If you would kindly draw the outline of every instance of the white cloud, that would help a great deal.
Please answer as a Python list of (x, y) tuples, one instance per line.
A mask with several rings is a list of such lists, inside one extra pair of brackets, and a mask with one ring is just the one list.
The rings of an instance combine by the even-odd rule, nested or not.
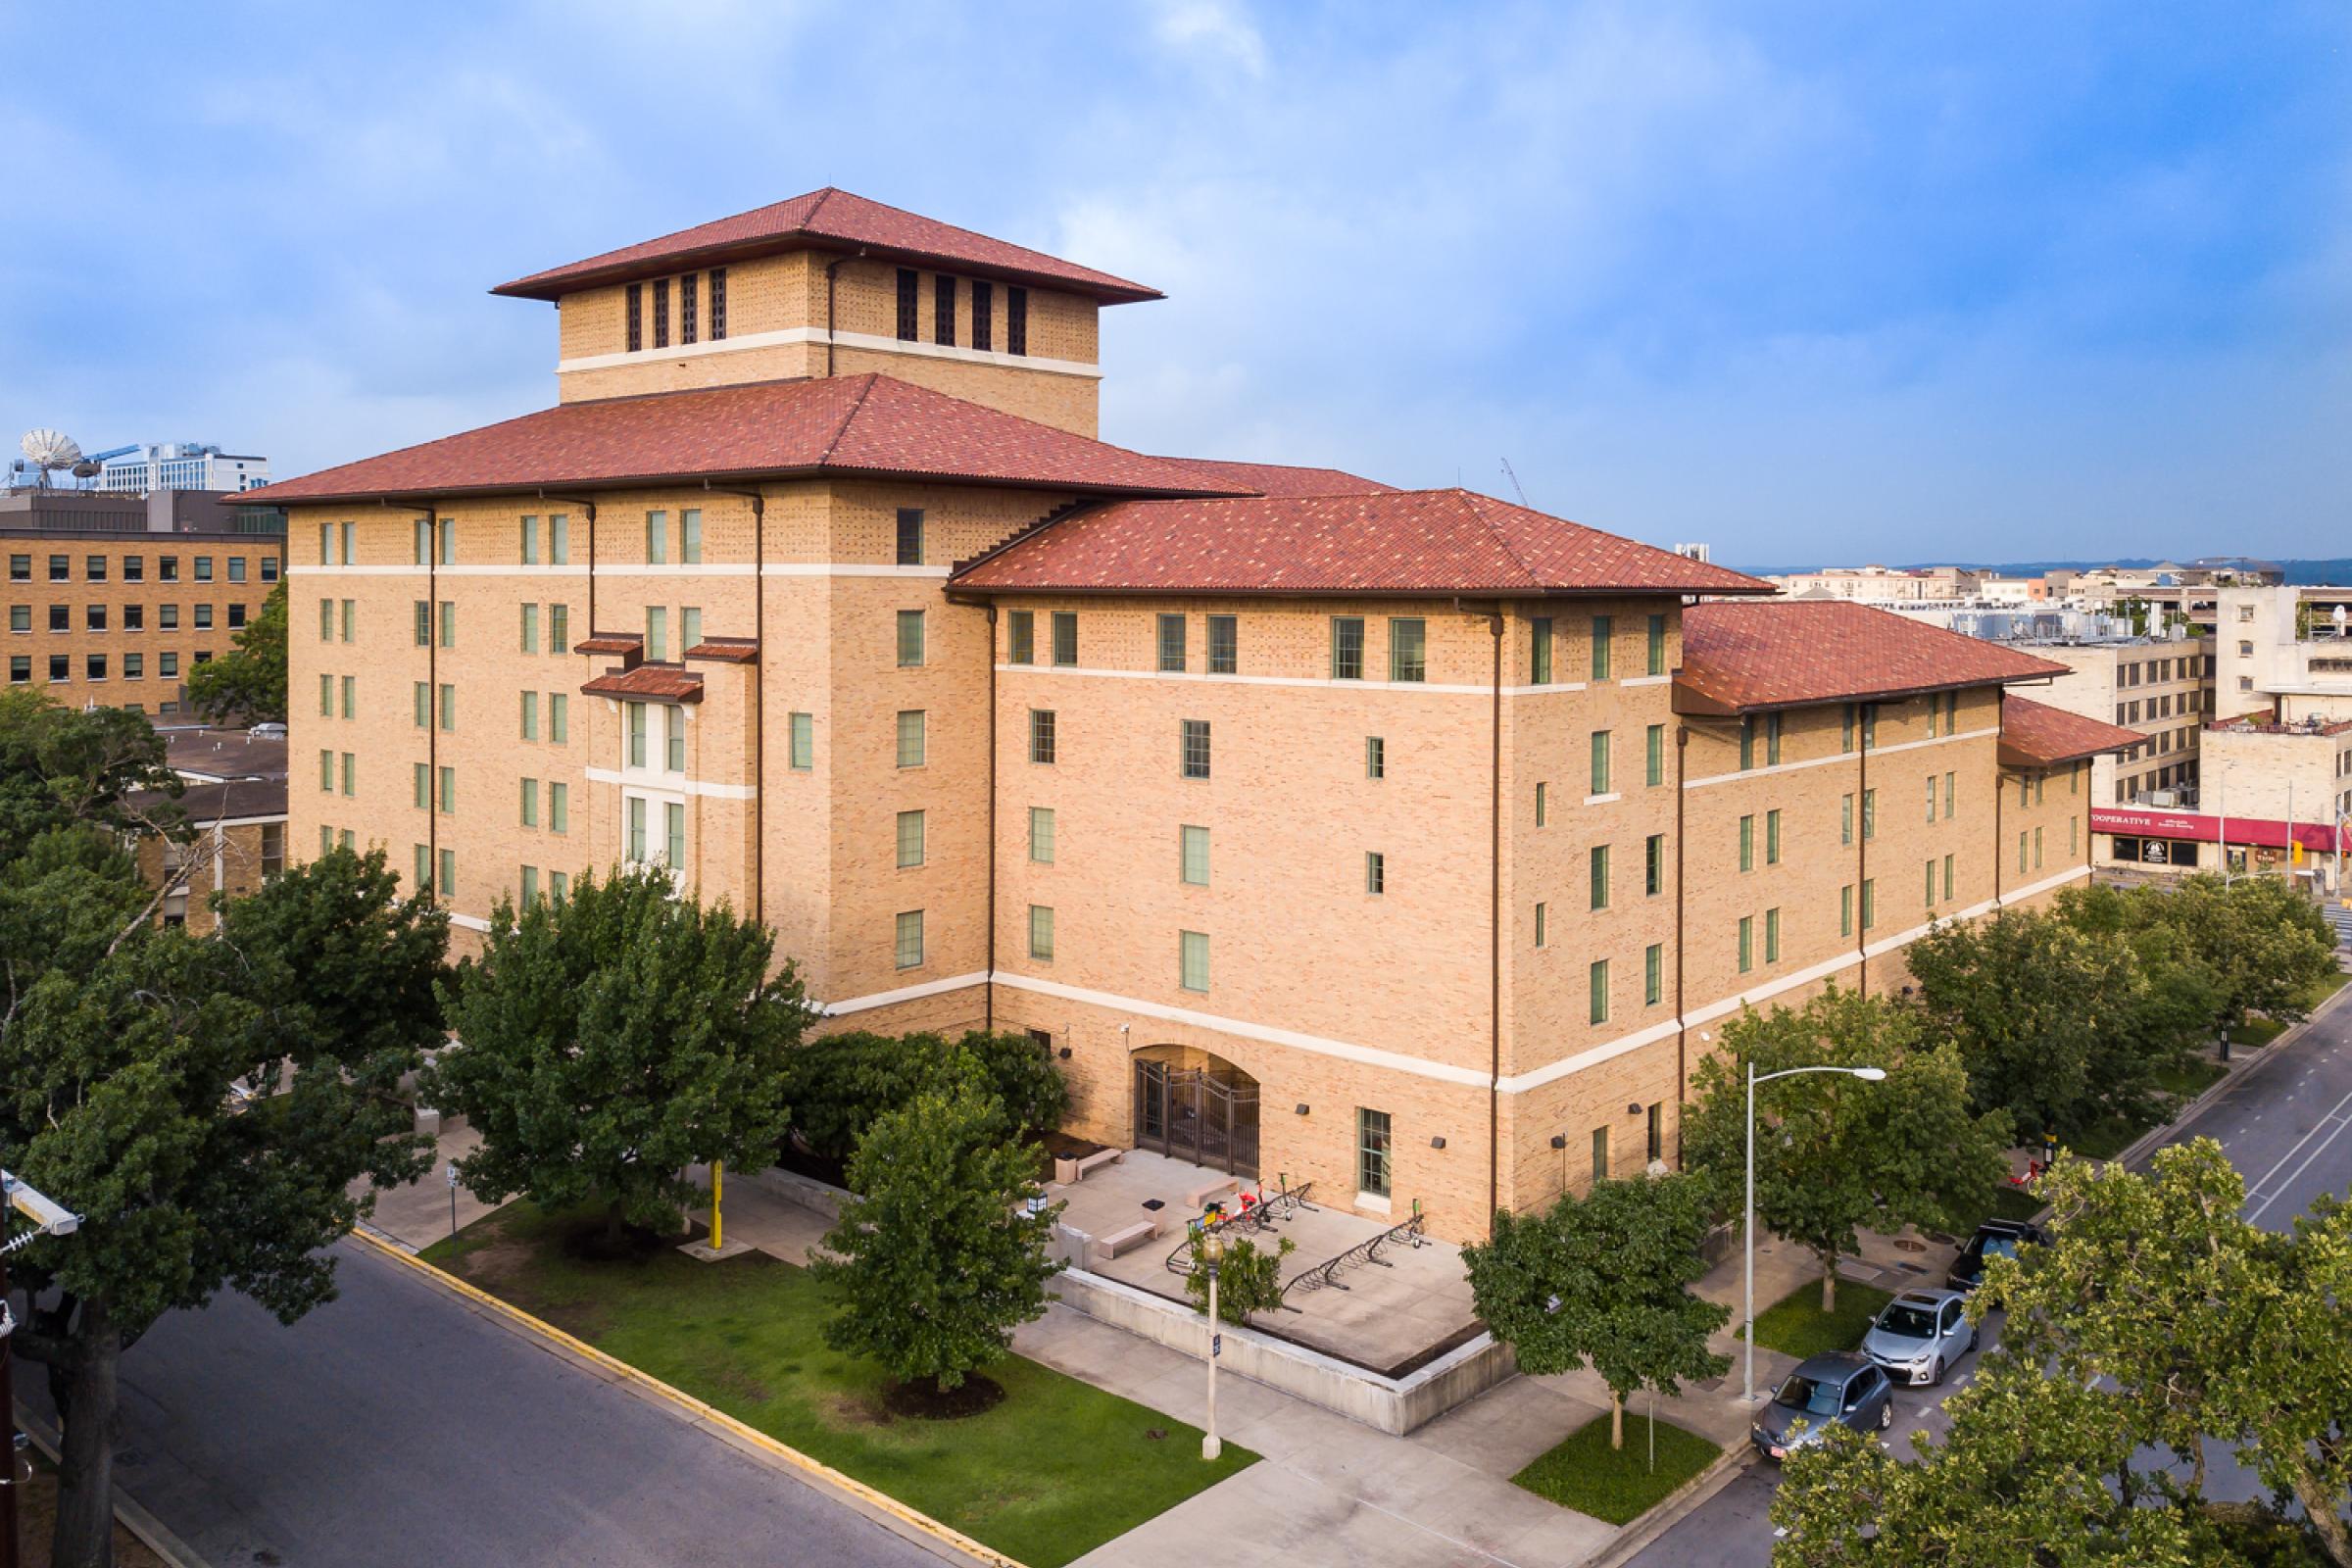
[(1237, 6), (1224, 0), (1156, 0), (1152, 33), (1159, 43), (1172, 51), (1208, 62), (1233, 66), (1251, 78), (1263, 78), (1268, 69), (1266, 45), (1257, 27)]

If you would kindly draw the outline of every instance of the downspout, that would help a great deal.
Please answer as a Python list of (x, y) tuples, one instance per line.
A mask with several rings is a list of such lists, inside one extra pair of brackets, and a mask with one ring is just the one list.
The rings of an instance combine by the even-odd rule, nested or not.
[(1489, 617), (1493, 649), (1491, 790), (1491, 1048), (1489, 1151), (1490, 1154), (1490, 1233), (1499, 1206), (1499, 1106), (1502, 952), (1500, 857), (1502, 844), (1500, 768), (1501, 764), (1503, 617), (1498, 610)]
[(2002, 808), (2005, 791), (2005, 778), (1997, 760), (1994, 772), (1994, 808), (1995, 840), (1993, 858), (1994, 885), (1994, 911), (1998, 912), (2002, 902), (2002, 853), (2004, 838)]
[(591, 637), (598, 632), (596, 616), (596, 537), (597, 504), (593, 499), (550, 494), (541, 488), (537, 495), (542, 502), (553, 501), (580, 509), (587, 524), (588, 559), (587, 599), (587, 631)]
[(1675, 1005), (1678, 1027), (1677, 1055), (1677, 1097), (1676, 1168), (1683, 1169), (1682, 1112), (1687, 1103), (1688, 1067), (1687, 1062), (1688, 1023), (1685, 1002), (1686, 901), (1684, 887), (1685, 863), (1685, 798), (1684, 783), (1689, 726), (1678, 723), (1676, 732), (1675, 802)]
[(994, 1033), (993, 1004), (997, 952), (998, 786), (997, 781), (999, 735), (997, 662), (998, 605), (992, 599), (986, 608), (989, 636), (988, 650), (987, 880), (986, 908), (986, 973), (984, 985), (984, 1032)]
[[(838, 256), (826, 265), (826, 379), (835, 375), (835, 314), (837, 270), (846, 261), (865, 257), (865, 248), (861, 247), (853, 255)], [(991, 662), (993, 666), (995, 653), (992, 646)]]
[(768, 782), (764, 761), (764, 747), (768, 716), (764, 699), (764, 491), (720, 488), (705, 480), (705, 491), (737, 495), (751, 501), (755, 521), (755, 559), (752, 566), (755, 589), (755, 645), (753, 690), (754, 728), (753, 868), (752, 909), (755, 922), (763, 925), (764, 860), (764, 807)]
[(1868, 899), (1865, 892), (1868, 885), (1868, 846), (1876, 814), (1870, 809), (1867, 760), (1875, 718), (1869, 704), (1856, 704), (1858, 781), (1856, 808), (1857, 881), (1855, 897), (1858, 966), (1856, 991), (1866, 993), (1870, 917), (1875, 915), (1875, 899)]

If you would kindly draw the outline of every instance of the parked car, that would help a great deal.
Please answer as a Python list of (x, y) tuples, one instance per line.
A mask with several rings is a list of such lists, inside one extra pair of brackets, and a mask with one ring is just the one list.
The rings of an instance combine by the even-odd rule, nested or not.
[(1862, 1432), (1884, 1431), (1892, 1424), (1891, 1383), (1879, 1367), (1860, 1353), (1848, 1351), (1818, 1355), (1804, 1361), (1786, 1379), (1751, 1428), (1751, 1443), (1771, 1460), (1783, 1460), (1795, 1449), (1819, 1442), (1830, 1425), (1844, 1425)]
[(288, 735), (288, 727), (283, 721), (262, 721), (249, 727), (249, 736), (253, 738), (273, 739), (285, 739)]
[(1956, 1258), (1947, 1277), (1949, 1288), (1964, 1294), (1973, 1293), (1982, 1282), (1986, 1256), (1997, 1255), (2015, 1257), (2021, 1245), (2048, 1245), (2049, 1234), (2032, 1223), (1995, 1219), (1985, 1221)]
[(1881, 1313), (1862, 1341), (1862, 1352), (1891, 1378), (1910, 1385), (1939, 1385), (1949, 1367), (1979, 1344), (1979, 1329), (1966, 1318), (1966, 1294), (1952, 1290), (1917, 1290), (1900, 1293)]

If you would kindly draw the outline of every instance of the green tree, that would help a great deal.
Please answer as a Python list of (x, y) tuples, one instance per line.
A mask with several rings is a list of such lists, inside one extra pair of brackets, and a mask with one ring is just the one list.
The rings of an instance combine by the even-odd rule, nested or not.
[(2061, 899), (2059, 906), (2066, 917), (2095, 931), (2126, 933), (2137, 945), (2162, 949), (2182, 964), (2193, 966), (2206, 984), (2207, 1029), (2213, 1037), (2224, 1037), (2255, 1011), (2284, 1023), (2305, 1017), (2307, 989), (2336, 968), (2334, 934), (2313, 904), (2280, 878), (2249, 876), (2227, 881), (2219, 875), (2198, 873), (2168, 888), (2077, 891)]
[(2004, 1108), (2020, 1132), (2072, 1136), (2106, 1114), (2132, 1115), (2152, 1109), (2156, 1069), (2180, 1059), (2195, 1036), (2193, 1022), (2170, 1035), (2149, 1032), (2160, 1015), (2137, 954), (2130, 944), (2095, 940), (2072, 923), (2036, 910), (2009, 910), (1982, 920), (1938, 924), (1906, 952), (1932, 1033), (1958, 1044), (1969, 1077), (1973, 1107), (1979, 1111)]
[(118, 836), (150, 831), (185, 837), (181, 817), (174, 806), (146, 802), (153, 795), (177, 798), (184, 786), (167, 762), (164, 742), (143, 715), (122, 709), (68, 710), (31, 689), (0, 689), (0, 865), (22, 857), (34, 837), (63, 826), (90, 826)]
[[(112, 1559), (111, 1482), (121, 1357), (159, 1317), (234, 1288), (290, 1322), (333, 1295), (333, 1258), (320, 1252), (373, 1204), (353, 1184), (390, 1185), (418, 1175), (427, 1152), (391, 1091), (438, 1029), (428, 979), (441, 960), (446, 917), (401, 901), (380, 853), (364, 861), (339, 851), (227, 905), (220, 939), (200, 941), (151, 923), (152, 896), (100, 829), (67, 821), (0, 864), (0, 929), (7, 943), (7, 1011), (0, 1019), (0, 1147), (10, 1167), (84, 1218), (74, 1236), (32, 1243), (12, 1263), (33, 1305), (14, 1347), (44, 1369), (64, 1427), (54, 1561), (77, 1568), (101, 1568)], [(238, 1087), (281, 1089), (267, 1110), (244, 1110)], [(353, 995), (371, 999), (364, 1024), (353, 1028)]]
[(1008, 1134), (1019, 1136), (1056, 1128), (1066, 1108), (1066, 1088), (1057, 1066), (1037, 1043), (1020, 1034), (974, 1031), (953, 1038), (928, 1031), (895, 1036), (854, 1030), (807, 1041), (794, 1052), (785, 1087), (795, 1130), (810, 1151), (826, 1158), (847, 1160), (874, 1119), (926, 1092), (945, 1094), (965, 1081), (989, 1094), (1003, 1106)]
[(943, 1395), (1006, 1352), (1013, 1328), (1044, 1314), (1048, 1281), (1058, 1267), (1046, 1256), (1046, 1242), (1061, 1205), (1043, 1205), (1031, 1151), (1004, 1139), (1002, 1106), (969, 1084), (944, 1094), (926, 1093), (872, 1122), (849, 1166), (853, 1197), (810, 1266), (839, 1293), (840, 1310), (825, 1331), (834, 1348), (874, 1358), (902, 1385), (929, 1379)]
[(234, 637), (231, 652), (192, 667), (185, 678), (189, 700), (197, 712), (214, 723), (250, 723), (268, 720), (283, 722), (288, 714), (287, 590), (283, 580), (269, 593), (260, 610)]
[(458, 1045), (441, 1054), (422, 1091), (436, 1103), (466, 1115), (482, 1136), (477, 1152), (457, 1163), (461, 1182), (493, 1203), (519, 1193), (551, 1210), (597, 1200), (605, 1205), (608, 1235), (616, 1238), (624, 1220), (654, 1227), (672, 1223), (699, 1191), (684, 1176), (691, 1163), (766, 1164), (790, 1124), (782, 1082), (809, 1015), (794, 966), (769, 974), (773, 940), (765, 927), (739, 919), (725, 903), (707, 906), (675, 897), (666, 871), (647, 870), (578, 878), (567, 899), (496, 908), (482, 956), (443, 990)]
[(1745, 1010), (1723, 1029), (1722, 1049), (1702, 1060), (1693, 1076), (1696, 1098), (1684, 1131), (1686, 1160), (1714, 1183), (1718, 1200), (1732, 1207), (1741, 1202), (1747, 1147), (1745, 1071), (1751, 1061), (1758, 1076), (1803, 1067), (1880, 1067), (1889, 1075), (1882, 1084), (1866, 1083), (1843, 1073), (1812, 1072), (1777, 1080), (1757, 1090), (1755, 1169), (1757, 1218), (1771, 1230), (1814, 1251), (1823, 1269), (1823, 1311), (1834, 1310), (1837, 1261), (1857, 1249), (1859, 1229), (1958, 1228), (1962, 1216), (1985, 1207), (2006, 1177), (2011, 1125), (2006, 1111), (1971, 1112), (1969, 1080), (1956, 1047), (1925, 1048), (1918, 1009), (1833, 986), (1795, 1011), (1776, 1007), (1768, 1016)]
[(1479, 1315), (1500, 1341), (1514, 1348), (1521, 1369), (1535, 1376), (1573, 1371), (1590, 1363), (1611, 1390), (1611, 1446), (1622, 1447), (1624, 1400), (1645, 1387), (1673, 1396), (1682, 1383), (1719, 1376), (1731, 1362), (1708, 1348), (1708, 1337), (1729, 1319), (1729, 1308), (1692, 1296), (1689, 1288), (1705, 1270), (1698, 1251), (1713, 1217), (1706, 1184), (1693, 1176), (1596, 1181), (1583, 1200), (1565, 1194), (1546, 1215), (1525, 1218), (1500, 1210), (1488, 1242), (1464, 1247), (1463, 1256)]
[[(1218, 1268), (1218, 1320), (1240, 1326), (1253, 1312), (1278, 1310), (1283, 1303), (1282, 1261), (1297, 1250), (1290, 1238), (1280, 1238), (1271, 1250), (1261, 1249), (1250, 1238), (1228, 1238)], [(1206, 1313), (1208, 1293), (1204, 1231), (1195, 1230), (1190, 1235), (1191, 1271), (1185, 1277), (1185, 1290), (1197, 1308)]]

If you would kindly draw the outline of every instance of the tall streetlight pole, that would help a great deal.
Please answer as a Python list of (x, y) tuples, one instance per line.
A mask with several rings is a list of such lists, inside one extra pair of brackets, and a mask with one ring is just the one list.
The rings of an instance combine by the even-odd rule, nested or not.
[(1752, 1404), (1755, 1398), (1754, 1380), (1753, 1232), (1755, 1176), (1755, 1089), (1758, 1084), (1805, 1073), (1842, 1073), (1870, 1082), (1883, 1081), (1886, 1075), (1884, 1069), (1873, 1067), (1817, 1066), (1796, 1068), (1756, 1076), (1752, 1059), (1746, 1065), (1746, 1170), (1743, 1226), (1744, 1272), (1743, 1295), (1743, 1329), (1744, 1350), (1743, 1401)]
[[(0, 1169), (0, 1431), (7, 1441), (0, 1453), (0, 1568), (19, 1568), (18, 1471), (17, 1433), (13, 1411), (13, 1386), (10, 1344), (16, 1325), (9, 1307), (6, 1257), (12, 1250), (44, 1237), (70, 1235), (78, 1227), (79, 1217)], [(14, 1240), (5, 1239), (7, 1215), (13, 1209), (30, 1219), (36, 1228)]]
[(1218, 1313), (1218, 1279), (1223, 1248), (1222, 1238), (1214, 1228), (1206, 1228), (1202, 1243), (1202, 1253), (1208, 1280), (1208, 1330), (1206, 1415), (1201, 1449), (1202, 1460), (1213, 1461), (1221, 1455), (1221, 1442), (1216, 1431), (1216, 1369), (1221, 1347), (1221, 1329)]

